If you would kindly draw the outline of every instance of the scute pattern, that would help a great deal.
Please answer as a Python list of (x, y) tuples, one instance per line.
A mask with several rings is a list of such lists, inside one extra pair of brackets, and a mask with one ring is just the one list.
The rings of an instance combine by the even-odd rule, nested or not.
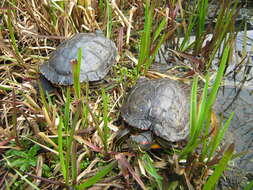
[(53, 52), (48, 61), (48, 63), (44, 64), (40, 67), (40, 72), (50, 81), (55, 84), (65, 85), (69, 85), (73, 84), (72, 66), (71, 63), (72, 60), (77, 59), (78, 49), (82, 47), (82, 58), (80, 74), (80, 82), (89, 81), (94, 81), (101, 80), (108, 73), (111, 66), (117, 55), (117, 49), (114, 43), (110, 40), (104, 37), (104, 36), (99, 30), (95, 33), (80, 33), (67, 40), (66, 40), (57, 47), (56, 51)]
[(168, 79), (153, 79), (151, 80), (143, 80), (137, 83), (137, 85), (132, 88), (124, 104), (121, 109), (123, 119), (131, 126), (143, 130), (150, 130), (156, 135), (168, 141), (174, 142), (185, 139), (188, 135), (189, 131), (189, 112), (190, 106), (188, 97), (183, 87), (179, 82)]

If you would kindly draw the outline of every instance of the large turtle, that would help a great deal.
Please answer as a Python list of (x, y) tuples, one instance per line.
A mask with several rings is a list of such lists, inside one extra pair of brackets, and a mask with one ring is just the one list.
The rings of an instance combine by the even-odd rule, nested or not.
[(109, 71), (109, 70), (116, 58), (117, 54), (117, 49), (114, 43), (109, 39), (105, 37), (101, 31), (97, 31), (94, 33), (79, 33), (75, 35), (71, 38), (61, 43), (57, 48), (51, 55), (47, 63), (43, 64), (40, 68), (40, 72), (53, 84), (66, 85), (73, 85), (72, 64), (73, 60), (77, 60), (78, 53), (78, 49), (81, 48), (82, 50), (82, 59), (80, 68), (80, 82), (89, 81), (97, 81), (103, 79)]
[(189, 97), (186, 92), (186, 91), (181, 83), (176, 81), (164, 78), (165, 79), (143, 79), (136, 84), (130, 91), (126, 100), (121, 109), (121, 113), (122, 117), (132, 128), (142, 132), (142, 133), (137, 132), (137, 135), (132, 135), (130, 138), (131, 141), (139, 144), (141, 148), (145, 149), (150, 147), (153, 143), (152, 137), (156, 137), (167, 142), (175, 142), (183, 140), (188, 136), (189, 132), (189, 111), (190, 107), (189, 102)]

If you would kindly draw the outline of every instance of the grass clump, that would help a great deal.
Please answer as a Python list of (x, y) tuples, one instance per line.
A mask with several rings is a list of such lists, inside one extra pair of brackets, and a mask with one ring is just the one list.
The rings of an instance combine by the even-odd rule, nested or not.
[[(223, 150), (223, 156), (220, 158), (213, 155), (217, 153), (218, 149), (217, 149), (221, 142), (233, 116), (233, 112), (223, 126), (221, 122), (217, 122), (217, 118), (213, 112), (212, 107), (215, 101), (219, 87), (220, 86), (226, 65), (229, 59), (230, 47), (228, 43), (223, 53), (218, 72), (217, 73), (216, 78), (209, 93), (208, 91), (209, 81), (209, 75), (208, 73), (205, 79), (205, 84), (199, 104), (197, 98), (197, 87), (198, 79), (196, 78), (194, 79), (192, 88), (191, 97), (191, 106), (190, 131), (189, 140), (186, 146), (179, 155), (179, 159), (182, 158), (186, 158), (187, 162), (195, 163), (190, 168), (191, 172), (188, 172), (188, 176), (192, 175), (193, 171), (200, 173), (199, 176), (202, 177), (201, 181), (207, 181), (203, 188), (205, 190), (209, 189), (213, 189), (222, 173), (226, 168), (228, 162), (232, 157), (234, 149), (234, 144), (231, 144), (228, 148)], [(213, 166), (215, 169), (213, 175), (207, 180), (208, 176), (204, 176), (208, 173), (208, 170), (212, 170)], [(201, 144), (201, 151), (199, 154), (197, 149)], [(197, 152), (198, 157), (193, 160), (194, 156)], [(218, 153), (222, 155), (222, 152)]]

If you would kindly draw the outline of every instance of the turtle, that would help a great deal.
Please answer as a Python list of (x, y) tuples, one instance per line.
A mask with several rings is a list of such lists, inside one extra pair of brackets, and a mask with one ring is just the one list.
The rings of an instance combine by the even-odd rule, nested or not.
[[(158, 144), (162, 142), (174, 143), (186, 139), (189, 133), (189, 128), (190, 102), (187, 90), (183, 84), (177, 81), (166, 78), (159, 79), (140, 79), (137, 83), (130, 91), (120, 110), (122, 119), (130, 126), (126, 130), (136, 129), (133, 131), (138, 131), (137, 134), (130, 136), (130, 142), (138, 144), (141, 149), (150, 149), (154, 144), (153, 137), (158, 137)], [(119, 132), (120, 136), (124, 133)]]
[(82, 58), (80, 68), (80, 82), (91, 81), (98, 81), (102, 79), (106, 76), (110, 69), (117, 56), (117, 49), (115, 43), (103, 35), (102, 31), (98, 30), (93, 33), (76, 33), (73, 37), (62, 42), (50, 56), (49, 60), (44, 64), (40, 66), (40, 71), (44, 77), (53, 84), (60, 85), (65, 85), (65, 86), (73, 84), (73, 79), (72, 68), (73, 60), (77, 60), (78, 53), (78, 49), (81, 48), (82, 50)]

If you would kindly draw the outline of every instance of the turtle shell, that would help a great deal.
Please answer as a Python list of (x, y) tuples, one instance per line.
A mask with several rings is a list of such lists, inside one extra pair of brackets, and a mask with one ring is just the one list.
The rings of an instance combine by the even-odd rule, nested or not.
[(179, 141), (184, 139), (188, 136), (189, 132), (189, 113), (190, 107), (189, 102), (189, 98), (182, 84), (176, 81), (168, 79), (154, 79), (150, 80), (143, 80), (139, 82), (131, 89), (127, 98), (124, 104), (121, 109), (122, 117), (129, 125), (135, 128), (148, 131), (149, 130), (155, 135), (167, 141), (174, 142)]
[(40, 71), (48, 80), (54, 84), (65, 85), (72, 85), (73, 83), (72, 67), (71, 63), (73, 60), (77, 60), (78, 50), (80, 47), (82, 50), (82, 59), (80, 67), (80, 82), (89, 81), (97, 81), (103, 79), (109, 71), (109, 70), (116, 58), (117, 54), (117, 49), (114, 43), (109, 39), (104, 36), (100, 30), (95, 33), (79, 33), (75, 35), (71, 38), (61, 43), (51, 55), (47, 63), (40, 66)]

